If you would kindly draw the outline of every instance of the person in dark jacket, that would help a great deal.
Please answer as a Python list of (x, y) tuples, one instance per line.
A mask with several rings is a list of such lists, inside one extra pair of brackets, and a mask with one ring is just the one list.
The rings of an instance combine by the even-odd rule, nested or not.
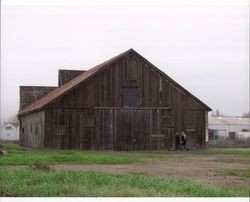
[(181, 132), (181, 150), (185, 150), (190, 151), (188, 150), (190, 149), (186, 148), (187, 138), (186, 134), (183, 132)]

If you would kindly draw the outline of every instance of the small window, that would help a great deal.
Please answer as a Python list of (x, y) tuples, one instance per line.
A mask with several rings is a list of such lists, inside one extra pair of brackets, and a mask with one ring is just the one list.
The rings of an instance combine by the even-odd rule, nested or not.
[(172, 117), (167, 116), (163, 116), (162, 119), (162, 128), (167, 129), (165, 128), (173, 127), (174, 126), (173, 119)]
[(54, 130), (54, 134), (57, 135), (65, 135), (65, 126), (63, 125), (55, 125)]
[(127, 63), (127, 65), (125, 69), (125, 80), (135, 81), (137, 80), (138, 70), (137, 65), (137, 61), (135, 60), (128, 60)]
[(22, 134), (24, 134), (24, 130), (23, 126), (21, 130)]
[(90, 127), (90, 128), (95, 126), (95, 121), (94, 117), (90, 116), (87, 116), (83, 118), (83, 126), (86, 127)]
[(186, 120), (186, 121), (185, 125), (186, 129), (195, 129), (196, 128), (195, 123), (195, 122), (190, 120)]
[(195, 111), (188, 111), (185, 115), (185, 126), (186, 130), (195, 130), (196, 128), (196, 115)]
[(122, 89), (123, 107), (124, 106), (132, 106), (136, 107), (138, 104), (138, 88), (126, 88), (128, 87)]
[(30, 131), (32, 134), (32, 124), (30, 127)]

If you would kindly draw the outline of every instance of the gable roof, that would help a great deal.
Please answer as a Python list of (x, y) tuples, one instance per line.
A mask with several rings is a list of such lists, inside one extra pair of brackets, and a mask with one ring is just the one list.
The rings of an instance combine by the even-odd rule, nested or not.
[(134, 53), (137, 57), (141, 58), (144, 62), (148, 64), (156, 70), (158, 71), (165, 77), (187, 94), (189, 95), (202, 105), (203, 107), (209, 111), (211, 111), (211, 108), (210, 108), (204, 103), (194, 96), (180, 85), (167, 75), (152, 64), (142, 56), (132, 49), (130, 49), (126, 51), (102, 63), (94, 67), (74, 78), (63, 85), (57, 88), (49, 93), (45, 96), (21, 111), (20, 110), (18, 115), (23, 115), (33, 111), (37, 111), (41, 109), (54, 100), (60, 96), (61, 96), (67, 92), (71, 89), (75, 87), (88, 78), (94, 75), (98, 72), (104, 69), (115, 62), (116, 62), (130, 53)]

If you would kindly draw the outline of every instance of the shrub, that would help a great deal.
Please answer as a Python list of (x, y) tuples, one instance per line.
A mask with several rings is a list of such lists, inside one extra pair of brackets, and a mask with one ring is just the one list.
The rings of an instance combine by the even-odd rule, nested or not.
[(54, 165), (49, 164), (37, 161), (30, 163), (29, 166), (31, 169), (36, 170), (48, 171), (52, 171), (53, 173), (54, 169)]
[(0, 150), (4, 150), (4, 147), (1, 143), (0, 146)]

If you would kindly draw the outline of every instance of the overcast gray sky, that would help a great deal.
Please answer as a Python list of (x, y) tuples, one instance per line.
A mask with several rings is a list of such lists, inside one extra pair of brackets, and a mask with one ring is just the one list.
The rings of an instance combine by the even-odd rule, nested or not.
[(19, 104), (19, 85), (36, 85), (57, 86), (58, 69), (88, 69), (130, 48), (134, 49), (188, 90), (212, 108), (217, 109), (228, 115), (239, 115), (249, 110), (249, 6), (201, 5), (160, 5), (156, 6), (150, 5), (122, 5), (116, 6), (112, 5), (92, 6), (83, 5), (73, 6), (68, 5), (60, 6), (44, 5), (30, 6), (26, 5), (16, 6), (2, 5), (1, 16), (1, 120), (6, 120), (12, 115), (18, 112)]

